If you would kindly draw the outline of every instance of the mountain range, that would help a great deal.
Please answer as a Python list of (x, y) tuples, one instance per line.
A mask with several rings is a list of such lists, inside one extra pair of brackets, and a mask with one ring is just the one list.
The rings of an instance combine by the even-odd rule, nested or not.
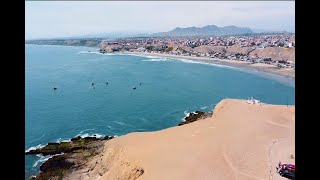
[(151, 36), (204, 36), (211, 35), (216, 36), (231, 35), (235, 35), (248, 34), (255, 33), (249, 28), (245, 27), (229, 26), (219, 27), (215, 25), (206, 25), (208, 26), (200, 27), (194, 27), (196, 26), (183, 28), (178, 27), (170, 31), (166, 32), (155, 33), (150, 35)]

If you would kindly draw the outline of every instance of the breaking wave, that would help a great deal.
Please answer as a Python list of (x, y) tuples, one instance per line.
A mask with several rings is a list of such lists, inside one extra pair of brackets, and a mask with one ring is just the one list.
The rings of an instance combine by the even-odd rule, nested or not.
[(199, 109), (202, 109), (203, 110), (207, 108), (207, 106), (204, 106)]
[(181, 119), (184, 123), (186, 117), (187, 117), (191, 114), (186, 111), (184, 111), (184, 115), (186, 115)]
[(90, 129), (86, 129), (82, 131), (79, 132), (82, 133), (83, 133), (87, 131), (94, 130), (96, 129), (94, 128)]
[(93, 134), (89, 133), (81, 134), (81, 133), (75, 136), (76, 137), (80, 136), (81, 138), (92, 137), (100, 138), (104, 137), (104, 135), (98, 134)]
[(29, 152), (29, 151), (38, 149), (39, 148), (45, 147), (47, 145), (38, 144), (40, 145), (34, 146), (33, 146), (29, 148), (26, 150), (25, 151), (25, 152)]
[(170, 59), (166, 58), (158, 58), (156, 59), (142, 60), (143, 61), (156, 62), (167, 61)]
[(201, 64), (213, 66), (226, 68), (233, 69), (241, 71), (243, 70), (241, 68), (233, 67), (231, 66), (218, 64), (205, 62), (192, 60), (184, 59), (177, 58), (173, 58), (173, 59), (181, 61), (186, 63)]
[(62, 154), (49, 155), (45, 156), (37, 154), (39, 155), (35, 155), (40, 158), (40, 159), (36, 161), (33, 165), (33, 167), (37, 167), (38, 164), (41, 164), (45, 162), (49, 159), (55, 156), (61, 155), (65, 153), (60, 153)]

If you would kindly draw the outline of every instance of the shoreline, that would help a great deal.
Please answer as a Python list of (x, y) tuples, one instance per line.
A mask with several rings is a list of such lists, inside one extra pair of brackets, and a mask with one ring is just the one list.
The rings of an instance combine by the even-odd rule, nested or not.
[(153, 53), (139, 52), (135, 52), (126, 51), (120, 53), (131, 55), (129, 54), (144, 55), (148, 55), (152, 56), (165, 57), (179, 59), (184, 59), (202, 62), (206, 62), (220, 65), (224, 65), (243, 69), (248, 70), (256, 70), (262, 72), (276, 75), (293, 80), (295, 80), (295, 70), (292, 69), (294, 68), (280, 68), (276, 67), (273, 65), (258, 63), (253, 64), (249, 62), (233, 60), (227, 60), (215, 58), (201, 57), (196, 57), (177, 55), (169, 54)]
[[(265, 73), (273, 75), (281, 76), (282, 77), (290, 80), (295, 81), (295, 70), (292, 69), (294, 68), (280, 68), (276, 67), (273, 65), (258, 63), (253, 64), (249, 62), (233, 60), (228, 60), (216, 58), (200, 57), (195, 57), (178, 55), (168, 54), (154, 53), (138, 52), (122, 51), (119, 53), (130, 55), (130, 54), (141, 55), (148, 55), (152, 56), (163, 57), (179, 59), (184, 59), (196, 61), (201, 62), (211, 63), (213, 64), (231, 66), (229, 67), (234, 67), (246, 70), (254, 70)], [(98, 49), (98, 47), (85, 46), (63, 45), (49, 45), (51, 44), (45, 46), (50, 46), (71, 47), (87, 47), (91, 48)], [(28, 44), (31, 45), (37, 45), (42, 46), (45, 44)], [(113, 53), (111, 54), (115, 54), (117, 53)]]

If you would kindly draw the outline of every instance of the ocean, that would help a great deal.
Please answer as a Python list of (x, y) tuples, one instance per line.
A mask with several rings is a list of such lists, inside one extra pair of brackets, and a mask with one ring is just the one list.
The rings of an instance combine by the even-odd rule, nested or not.
[[(265, 103), (289, 105), (295, 104), (295, 93), (294, 80), (283, 77), (252, 71), (204, 62), (197, 62), (189, 60), (138, 55), (110, 54), (101, 54), (97, 52), (99, 48), (43, 45), (26, 45), (25, 77), (25, 150), (43, 146), (50, 142), (64, 141), (76, 136), (109, 135), (122, 135), (133, 132), (155, 131), (175, 126), (189, 113), (197, 110), (204, 111), (211, 111), (220, 100), (227, 98), (247, 99), (252, 96)], [(27, 178), (38, 173), (40, 165), (50, 156), (27, 155), (25, 159), (25, 177)]]

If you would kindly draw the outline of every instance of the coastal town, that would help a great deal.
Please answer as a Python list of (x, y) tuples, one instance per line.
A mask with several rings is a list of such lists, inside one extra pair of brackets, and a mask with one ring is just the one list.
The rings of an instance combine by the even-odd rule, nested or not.
[(190, 57), (203, 57), (227, 60), (244, 61), (254, 63), (258, 63), (271, 64), (280, 68), (295, 68), (295, 35), (290, 33), (291, 34), (261, 34), (236, 36), (196, 37), (141, 37), (121, 38), (113, 40), (102, 40), (99, 45), (101, 53), (126, 52), (132, 52), (151, 53), (176, 55)]

